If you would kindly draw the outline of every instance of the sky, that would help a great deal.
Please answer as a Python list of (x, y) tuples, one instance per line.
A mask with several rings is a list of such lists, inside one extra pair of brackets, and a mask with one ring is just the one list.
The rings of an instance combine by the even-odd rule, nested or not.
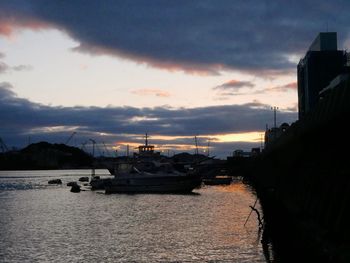
[(165, 153), (194, 152), (195, 144), (194, 136), (197, 136), (200, 152), (211, 155), (224, 158), (237, 149), (249, 151), (254, 147), (261, 147), (265, 126), (272, 127), (274, 118), (272, 107), (277, 107), (277, 125), (286, 122), (290, 124), (297, 120), (297, 87), (296, 66), (319, 32), (338, 32), (338, 48), (346, 50), (350, 47), (350, 30), (349, 1), (236, 1), (232, 0), (208, 1), (163, 1), (159, 0), (145, 1), (84, 1), (0, 0), (0, 137), (8, 147), (24, 147), (30, 143), (45, 141), (53, 143), (66, 143), (89, 150), (90, 138), (97, 142), (102, 154), (113, 155), (116, 150), (119, 155), (125, 154), (127, 144), (133, 149), (144, 141), (144, 133), (149, 133), (149, 142)]

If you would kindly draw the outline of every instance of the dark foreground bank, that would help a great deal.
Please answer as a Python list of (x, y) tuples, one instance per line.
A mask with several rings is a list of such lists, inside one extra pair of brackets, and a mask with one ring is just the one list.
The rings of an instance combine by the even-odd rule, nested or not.
[[(259, 156), (250, 160), (244, 170), (246, 178), (253, 184), (260, 198), (264, 212), (268, 230), (273, 238), (275, 247), (281, 247), (277, 251), (293, 248), (297, 257), (301, 254), (304, 259), (316, 260), (318, 262), (350, 262), (350, 169), (349, 156), (350, 142), (348, 138), (348, 130), (344, 126), (350, 118), (350, 79), (332, 92), (327, 97), (320, 101), (316, 109), (302, 120), (295, 123), (279, 138)], [(294, 254), (290, 254), (283, 260), (288, 263)]]

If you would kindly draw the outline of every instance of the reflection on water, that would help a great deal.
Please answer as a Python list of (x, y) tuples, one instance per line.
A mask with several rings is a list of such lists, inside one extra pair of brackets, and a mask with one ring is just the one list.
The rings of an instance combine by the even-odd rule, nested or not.
[[(196, 195), (158, 195), (150, 194), (128, 195), (105, 195), (100, 192), (84, 191), (78, 194), (71, 193), (65, 185), (69, 181), (77, 180), (81, 176), (90, 174), (89, 170), (71, 171), (0, 172), (0, 262), (18, 262), (22, 261), (33, 262), (131, 262), (266, 262), (258, 233), (258, 224), (253, 214), (245, 227), (243, 226), (250, 211), (249, 205), (254, 203), (255, 197), (247, 186), (239, 182), (225, 187), (214, 186), (195, 189)], [(59, 177), (64, 183), (60, 186), (47, 185), (47, 180)], [(107, 171), (96, 171), (103, 175)]]

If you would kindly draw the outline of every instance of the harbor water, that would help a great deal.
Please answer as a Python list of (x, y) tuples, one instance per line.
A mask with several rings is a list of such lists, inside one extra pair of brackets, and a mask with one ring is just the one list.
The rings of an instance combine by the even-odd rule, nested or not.
[[(168, 194), (118, 194), (106, 195), (101, 191), (90, 191), (88, 187), (82, 188), (86, 190), (79, 193), (72, 193), (66, 184), (71, 181), (78, 181), (79, 177), (90, 175), (91, 170), (57, 170), (53, 171), (0, 171), (0, 262), (266, 262), (258, 229), (257, 215), (253, 212), (244, 227), (245, 222), (251, 210), (249, 206), (254, 204), (256, 197), (250, 187), (238, 181), (226, 186), (208, 186), (193, 190), (193, 194), (182, 195)], [(48, 180), (60, 178), (63, 185), (49, 185)], [(96, 174), (107, 174), (107, 170), (96, 170)], [(256, 208), (260, 209), (259, 203)]]

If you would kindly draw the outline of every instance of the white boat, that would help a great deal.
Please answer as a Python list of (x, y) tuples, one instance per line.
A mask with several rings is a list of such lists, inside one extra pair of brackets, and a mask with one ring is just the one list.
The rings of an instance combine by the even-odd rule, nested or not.
[(145, 145), (139, 146), (139, 153), (134, 155), (134, 158), (106, 165), (106, 167), (114, 178), (106, 179), (92, 179), (90, 183), (93, 190), (98, 189), (105, 189), (107, 194), (114, 193), (149, 193), (188, 193), (200, 186), (202, 181), (199, 175), (190, 170), (181, 172), (177, 170), (168, 162), (161, 162), (159, 154), (154, 152), (154, 146), (148, 144), (148, 138), (146, 133), (146, 138)]
[(194, 173), (182, 173), (175, 170), (169, 170), (159, 171), (155, 173), (140, 171), (131, 164), (124, 164), (119, 166), (114, 178), (105, 180), (104, 186), (106, 194), (115, 193), (190, 193), (194, 189), (201, 185), (201, 177)]

